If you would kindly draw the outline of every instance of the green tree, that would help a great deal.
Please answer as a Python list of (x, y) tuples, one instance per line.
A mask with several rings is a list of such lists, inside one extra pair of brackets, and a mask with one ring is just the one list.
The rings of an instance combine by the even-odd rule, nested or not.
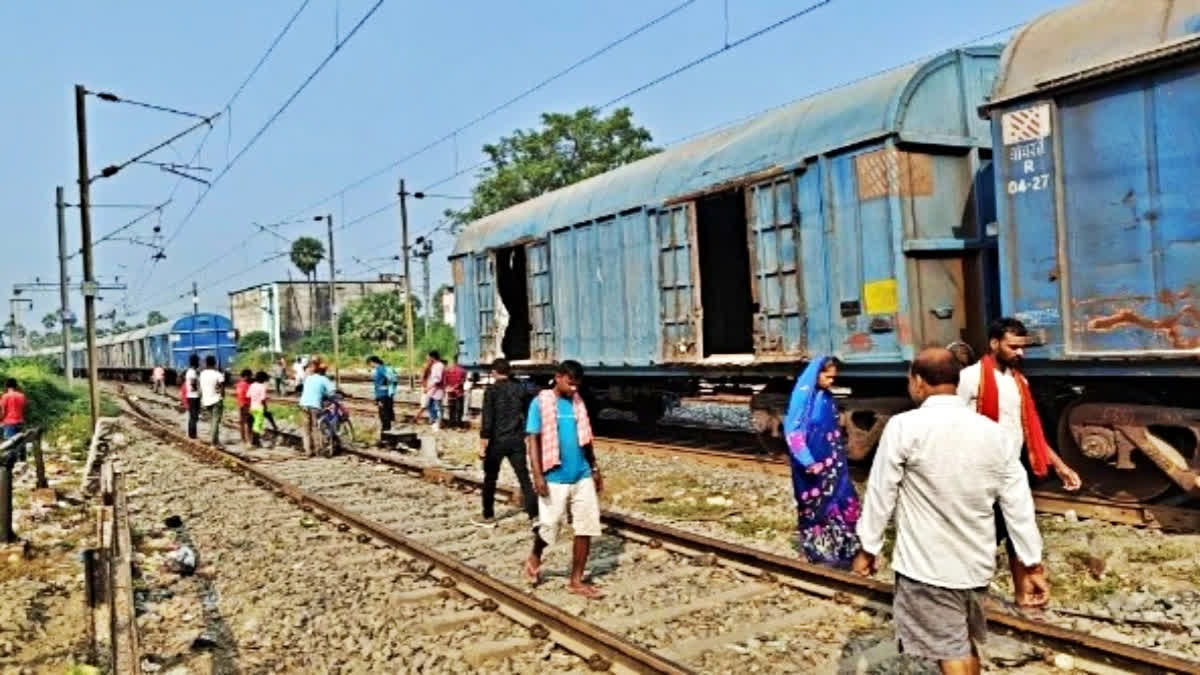
[(319, 263), (324, 259), (325, 249), (321, 241), (315, 238), (304, 236), (297, 239), (293, 242), (290, 253), (290, 259), (297, 268), (309, 280), (310, 296), (310, 336), (315, 325), (315, 319), (316, 297), (315, 292), (316, 270)]
[(41, 322), (46, 331), (52, 331), (58, 324), (58, 316), (54, 313), (48, 313), (42, 317)]
[(654, 154), (660, 150), (650, 145), (653, 138), (647, 129), (634, 125), (630, 108), (619, 108), (606, 117), (601, 117), (597, 108), (584, 107), (571, 114), (543, 112), (541, 129), (516, 130), (509, 136), (501, 137), (497, 143), (483, 145), (483, 151), (492, 162), (478, 174), (479, 181), (473, 190), (471, 204), (465, 210), (445, 212), (457, 229), (468, 223), (519, 203)]
[[(405, 341), (405, 308), (397, 293), (371, 293), (351, 303), (343, 310), (338, 328), (345, 331), (348, 335), (373, 345), (378, 345), (388, 349), (394, 349)], [(418, 300), (410, 297), (415, 315), (419, 308)]]
[(152, 326), (164, 323), (169, 319), (157, 310), (153, 310), (148, 313), (146, 321), (146, 326)]
[(243, 352), (255, 351), (267, 348), (270, 344), (270, 337), (266, 331), (252, 331), (241, 337), (237, 346), (238, 351)]

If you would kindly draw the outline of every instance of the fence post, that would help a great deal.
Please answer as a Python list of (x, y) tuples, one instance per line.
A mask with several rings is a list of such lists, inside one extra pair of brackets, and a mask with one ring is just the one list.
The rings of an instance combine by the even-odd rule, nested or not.
[(35, 461), (36, 477), (36, 489), (46, 489), (48, 486), (43, 458), (42, 441), (42, 430), (38, 428), (33, 430), (33, 452)]
[(13, 484), (12, 478), (13, 455), (11, 450), (0, 455), (0, 543), (11, 543), (17, 540), (13, 531), (12, 522)]

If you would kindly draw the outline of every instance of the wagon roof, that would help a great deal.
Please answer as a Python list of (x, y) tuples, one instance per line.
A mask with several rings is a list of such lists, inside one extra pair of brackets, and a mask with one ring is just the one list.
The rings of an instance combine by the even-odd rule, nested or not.
[[(968, 55), (997, 59), (1002, 47), (989, 46), (954, 51), (913, 63), (781, 106), (742, 122), (678, 144), (652, 156), (540, 196), (471, 223), (458, 238), (452, 256), (486, 249), (545, 234), (551, 230), (640, 207), (651, 207), (743, 177), (796, 166), (808, 158), (895, 133), (907, 140), (987, 146), (988, 138), (973, 136), (957, 119), (950, 121), (943, 110), (907, 111), (906, 104), (929, 74)], [(954, 84), (956, 91), (942, 92), (953, 99), (962, 101), (961, 84)], [(933, 86), (945, 88), (949, 78), (937, 80)], [(965, 103), (973, 108), (978, 101)]]
[(1088, 0), (1046, 14), (1029, 23), (1012, 38), (1002, 57), (989, 108), (1011, 100), (1048, 92), (1061, 85), (1098, 75), (1151, 58), (1166, 56), (1174, 49), (1200, 46), (1194, 38), (1200, 29), (1200, 0)]

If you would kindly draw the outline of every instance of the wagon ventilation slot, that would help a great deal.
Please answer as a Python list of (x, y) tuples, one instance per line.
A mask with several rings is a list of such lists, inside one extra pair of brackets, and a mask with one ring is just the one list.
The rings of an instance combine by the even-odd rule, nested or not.
[(499, 302), (507, 311), (507, 325), (496, 325), (497, 330), (501, 333), (500, 351), (510, 360), (522, 360), (530, 358), (530, 337), (531, 329), (528, 298), (526, 252), (523, 245), (496, 250), (496, 283)]

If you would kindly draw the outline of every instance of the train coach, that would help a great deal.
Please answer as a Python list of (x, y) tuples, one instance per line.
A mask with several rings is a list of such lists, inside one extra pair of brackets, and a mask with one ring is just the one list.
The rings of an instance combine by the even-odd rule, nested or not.
[[(189, 356), (194, 353), (203, 359), (210, 355), (217, 358), (219, 368), (226, 368), (236, 355), (236, 333), (229, 318), (220, 314), (199, 313), (185, 315), (170, 324), (163, 324), (96, 339), (97, 367), (100, 376), (107, 379), (148, 380), (151, 372), (156, 365), (165, 366), (170, 381), (174, 381), (175, 374), (186, 369)], [(70, 349), (72, 366), (77, 374), (86, 375), (87, 366), (86, 347), (85, 343), (73, 343)], [(61, 367), (62, 347), (38, 349), (35, 353), (56, 357)]]
[(502, 353), (526, 372), (539, 372), (558, 359), (575, 358), (588, 367), (590, 392), (605, 405), (635, 409), (644, 420), (661, 414), (665, 395), (689, 392), (699, 378), (753, 381), (789, 378), (811, 354), (838, 354), (859, 394), (893, 394), (889, 400), (863, 404), (866, 411), (904, 405), (903, 390), (895, 385), (916, 345), (982, 338), (980, 327), (998, 310), (985, 268), (995, 266), (991, 200), (973, 197), (992, 190), (990, 128), (975, 112), (989, 90), (1002, 52), (998, 46), (956, 50), (797, 102), (471, 223), (458, 237), (451, 259), (462, 362), (479, 367)]
[(1193, 189), (1200, 166), (1200, 0), (1093, 0), (1049, 13), (1021, 29), (1006, 47), (959, 49), (799, 101), (478, 220), (461, 232), (451, 256), (461, 361), (477, 369), (503, 354), (528, 374), (544, 373), (556, 359), (575, 358), (588, 368), (590, 395), (600, 404), (636, 410), (645, 421), (657, 418), (670, 396), (693, 390), (701, 379), (766, 383), (752, 405), (760, 429), (775, 432), (792, 376), (814, 354), (834, 354), (853, 393), (842, 402), (852, 458), (867, 455), (889, 415), (908, 405), (903, 389), (905, 365), (920, 347), (963, 340), (982, 351), (989, 319), (1013, 314), (1030, 326), (1035, 340), (1026, 365), (1054, 443), (1097, 493), (1130, 502), (1200, 492), (1200, 397), (1194, 392), (1200, 353), (1200, 193)]

